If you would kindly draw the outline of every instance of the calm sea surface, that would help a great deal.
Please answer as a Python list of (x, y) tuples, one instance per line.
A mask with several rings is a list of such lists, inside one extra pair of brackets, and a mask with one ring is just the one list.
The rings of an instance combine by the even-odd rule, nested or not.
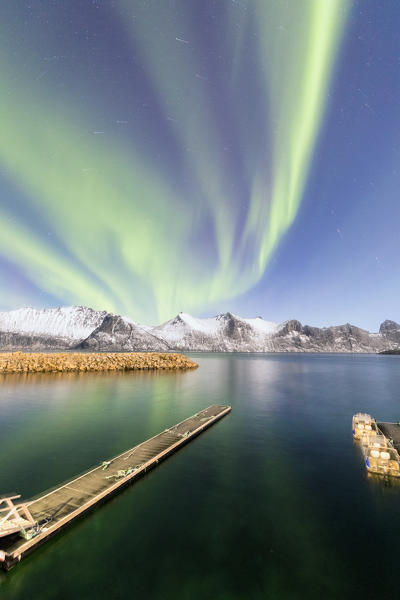
[(85, 599), (218, 600), (350, 598), (398, 599), (400, 548), (400, 487), (367, 478), (359, 449), (351, 440), (352, 413), (364, 410), (385, 421), (400, 420), (400, 356), (192, 354), (200, 366), (197, 371), (178, 374), (109, 374), (10, 376), (0, 379), (0, 492), (20, 492), (26, 499), (144, 440), (213, 403), (232, 404), (232, 413), (139, 481), (41, 547), (9, 573), (0, 573), (0, 598), (8, 600)]

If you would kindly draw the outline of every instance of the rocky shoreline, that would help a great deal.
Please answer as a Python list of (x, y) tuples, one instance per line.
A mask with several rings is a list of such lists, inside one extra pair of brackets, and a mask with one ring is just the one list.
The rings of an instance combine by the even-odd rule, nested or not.
[(0, 353), (0, 374), (23, 373), (68, 372), (122, 371), (133, 370), (185, 370), (197, 368), (197, 364), (182, 354), (176, 353), (160, 353), (156, 352), (142, 353), (53, 353), (26, 353), (25, 352)]

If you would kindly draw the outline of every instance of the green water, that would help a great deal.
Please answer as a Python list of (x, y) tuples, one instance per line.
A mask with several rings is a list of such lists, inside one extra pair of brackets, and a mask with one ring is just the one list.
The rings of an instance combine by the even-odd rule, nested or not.
[(0, 492), (20, 492), (26, 499), (153, 435), (213, 403), (232, 404), (233, 412), (139, 481), (41, 547), (9, 573), (0, 573), (0, 598), (8, 600), (85, 599), (226, 600), (328, 598), (397, 598), (400, 526), (400, 487), (367, 478), (360, 453), (351, 436), (351, 415), (364, 410), (385, 421), (400, 420), (400, 358), (388, 356), (193, 354), (200, 366), (197, 371), (178, 374), (107, 374), (8, 376), (0, 380)]

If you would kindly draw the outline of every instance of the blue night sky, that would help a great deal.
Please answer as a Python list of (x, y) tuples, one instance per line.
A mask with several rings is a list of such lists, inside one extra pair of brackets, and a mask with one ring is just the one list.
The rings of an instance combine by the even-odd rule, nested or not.
[(0, 4), (0, 70), (2, 74), (0, 164), (0, 309), (81, 304), (126, 315), (139, 322), (156, 324), (182, 311), (201, 316), (230, 311), (245, 317), (260, 315), (275, 322), (295, 317), (304, 323), (321, 326), (350, 322), (374, 331), (385, 318), (399, 321), (398, 298), (399, 293), (400, 87), (400, 3), (393, 0), (107, 0), (17, 0)]

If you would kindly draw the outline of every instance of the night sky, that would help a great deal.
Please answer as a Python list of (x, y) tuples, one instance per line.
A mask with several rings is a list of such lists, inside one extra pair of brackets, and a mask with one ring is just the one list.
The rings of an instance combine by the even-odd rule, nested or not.
[(146, 324), (160, 323), (182, 310), (201, 317), (226, 311), (278, 321), (294, 318), (316, 326), (350, 322), (376, 331), (384, 318), (399, 319), (400, 128), (400, 1), (390, 0), (15, 0), (0, 4), (1, 135), (0, 140), (0, 309), (5, 310), (29, 305), (39, 307), (80, 304), (119, 313)]

